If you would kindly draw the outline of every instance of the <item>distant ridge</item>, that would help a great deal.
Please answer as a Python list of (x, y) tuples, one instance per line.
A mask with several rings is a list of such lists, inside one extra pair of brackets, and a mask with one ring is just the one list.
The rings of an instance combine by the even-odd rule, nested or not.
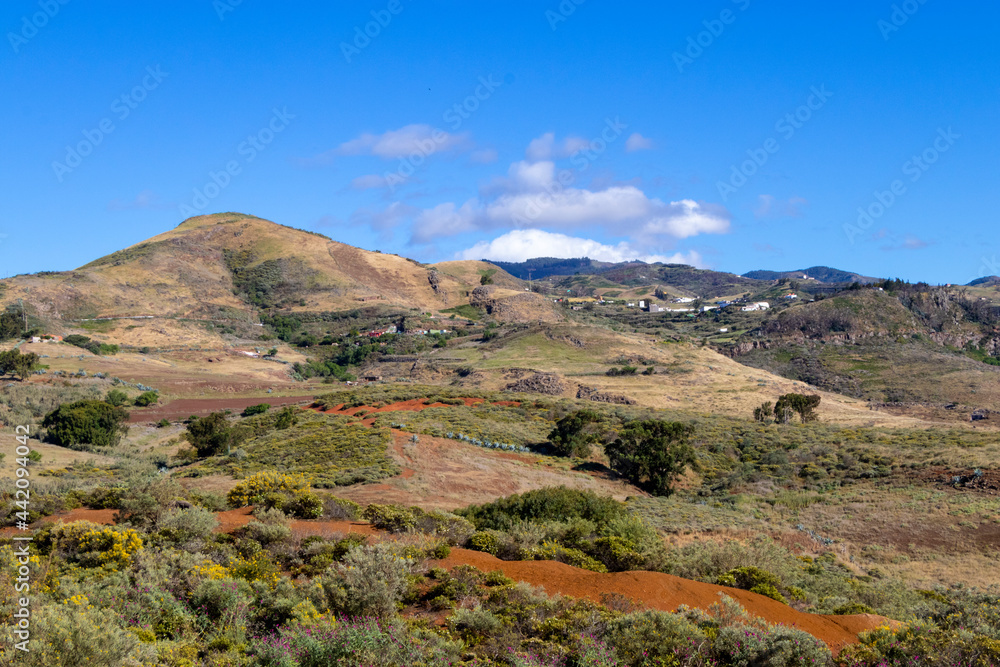
[(1000, 276), (993, 275), (979, 278), (972, 281), (966, 285), (972, 287), (977, 286), (989, 286), (1000, 285)]
[(811, 279), (824, 283), (870, 283), (878, 281), (878, 278), (870, 277), (855, 273), (824, 266), (815, 266), (806, 269), (791, 271), (756, 270), (745, 273), (743, 277), (761, 280), (769, 280), (794, 279), (798, 280)]

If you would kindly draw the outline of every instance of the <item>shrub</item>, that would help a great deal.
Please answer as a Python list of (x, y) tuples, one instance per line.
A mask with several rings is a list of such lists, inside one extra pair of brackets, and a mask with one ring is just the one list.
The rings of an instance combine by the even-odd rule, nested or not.
[(561, 487), (529, 491), (500, 499), (491, 503), (478, 506), (473, 505), (455, 513), (467, 518), (480, 530), (488, 529), (507, 530), (519, 520), (540, 522), (549, 520), (564, 521), (575, 518), (582, 518), (601, 525), (613, 519), (626, 517), (628, 513), (624, 505), (611, 498), (600, 497), (592, 492)]
[(164, 418), (157, 422), (157, 427), (160, 428), (165, 428), (170, 426), (171, 424), (170, 420), (166, 418)]
[(553, 560), (568, 564), (579, 568), (595, 572), (605, 573), (609, 570), (604, 564), (579, 550), (563, 546), (551, 541), (545, 541), (541, 546), (527, 550), (521, 557), (526, 560)]
[[(350, 623), (321, 620), (311, 623), (286, 627), (274, 636), (256, 639), (252, 649), (258, 667), (290, 667), (294, 664), (303, 667), (316, 667), (328, 665), (367, 665), (373, 667), (393, 667), (397, 665), (420, 665), (426, 667), (447, 667), (460, 662), (461, 646), (456, 642), (448, 641), (433, 633), (396, 626), (389, 622), (367, 617)], [(297, 656), (294, 663), (289, 661), (289, 655)]]
[(254, 514), (256, 520), (250, 522), (241, 529), (240, 533), (244, 538), (253, 540), (264, 546), (286, 540), (291, 536), (290, 522), (287, 515), (279, 509), (268, 509), (258, 510)]
[(828, 647), (821, 641), (808, 633), (786, 626), (780, 625), (763, 628), (758, 628), (734, 625), (720, 629), (713, 643), (713, 650), (720, 657), (735, 667), (806, 667), (833, 665), (832, 656)]
[(136, 553), (143, 548), (143, 541), (135, 530), (118, 527), (107, 527), (87, 521), (77, 521), (66, 524), (60, 524), (52, 528), (50, 535), (53, 542), (68, 559), (78, 562), (86, 567), (95, 567), (107, 564), (118, 567), (127, 567)]
[(285, 503), (284, 511), (294, 517), (305, 519), (315, 519), (321, 517), (324, 512), (324, 501), (317, 495), (313, 493), (303, 493), (292, 496), (289, 501)]
[(357, 502), (331, 495), (324, 495), (322, 499), (323, 501), (323, 512), (322, 516), (324, 519), (339, 520), (354, 520), (360, 517), (362, 513), (362, 508)]
[(23, 353), (17, 348), (11, 350), (0, 352), (0, 376), (7, 375), (11, 375), (18, 378), (19, 380), (23, 380), (30, 376), (34, 370), (38, 367), (40, 358), (36, 353)]
[(189, 423), (184, 437), (197, 451), (199, 456), (206, 457), (218, 454), (228, 454), (233, 446), (237, 446), (245, 436), (244, 432), (231, 426), (223, 412), (216, 412)]
[(134, 399), (134, 405), (141, 407), (145, 407), (156, 404), (159, 399), (159, 394), (154, 391), (145, 391)]
[(211, 536), (219, 523), (214, 513), (202, 507), (180, 508), (169, 510), (159, 522), (160, 533), (171, 541), (183, 545), (196, 541), (204, 540)]
[(605, 565), (607, 569), (614, 572), (641, 569), (647, 559), (638, 551), (635, 544), (628, 540), (615, 536), (597, 538), (588, 551), (592, 556)]
[(77, 596), (67, 604), (48, 604), (35, 609), (32, 614), (30, 650), (25, 653), (14, 648), (19, 639), (15, 639), (13, 624), (0, 627), (0, 664), (34, 667), (68, 666), (119, 667), (123, 665), (154, 664), (157, 655), (154, 647), (145, 644), (135, 635), (114, 622), (114, 617), (99, 609), (91, 609), (85, 596)]
[(643, 611), (623, 615), (609, 621), (602, 637), (604, 641), (615, 647), (616, 652), (626, 665), (677, 665), (697, 647), (706, 640), (706, 635), (699, 627), (679, 614), (673, 614), (660, 611)]
[(74, 449), (87, 449), (91, 447), (109, 447), (117, 445), (128, 429), (126, 425), (129, 413), (122, 408), (113, 406), (103, 401), (93, 400), (82, 400), (72, 403), (63, 405), (46, 415), (42, 423), (47, 430), (47, 438), (55, 444)]
[(231, 507), (244, 507), (249, 505), (262, 503), (267, 493), (278, 492), (288, 495), (295, 495), (309, 491), (310, 479), (304, 475), (287, 475), (272, 471), (266, 471), (252, 475), (233, 487), (227, 495), (227, 499)]
[(124, 391), (117, 389), (110, 389), (107, 393), (105, 400), (108, 403), (116, 407), (120, 407), (126, 404), (128, 400), (128, 396)]
[(400, 505), (387, 505), (369, 504), (362, 514), (363, 518), (371, 523), (374, 527), (394, 533), (405, 532), (416, 528), (416, 519), (412, 510)]
[(498, 555), (503, 545), (503, 541), (499, 531), (489, 529), (485, 531), (479, 531), (470, 536), (468, 543), (469, 548), (496, 556)]
[(271, 405), (267, 403), (262, 403), (246, 407), (241, 413), (243, 417), (246, 417), (266, 413), (271, 407)]
[(341, 563), (336, 564), (331, 572), (321, 578), (320, 582), (330, 608), (342, 614), (358, 617), (363, 616), (375, 616), (387, 618), (394, 614), (409, 584), (409, 578), (414, 566), (414, 560), (397, 555), (390, 544), (380, 543), (372, 546), (358, 546), (350, 550)]

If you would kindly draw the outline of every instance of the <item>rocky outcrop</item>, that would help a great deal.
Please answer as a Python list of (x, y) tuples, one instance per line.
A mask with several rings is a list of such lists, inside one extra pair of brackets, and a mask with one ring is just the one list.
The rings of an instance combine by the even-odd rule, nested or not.
[(638, 404), (635, 400), (623, 395), (603, 392), (591, 387), (579, 385), (576, 397), (580, 399), (612, 404), (631, 405)]
[(490, 315), (499, 320), (509, 322), (554, 322), (560, 319), (554, 309), (550, 300), (540, 295), (530, 292), (513, 292), (509, 290), (499, 290), (494, 286), (487, 286), (476, 287), (470, 294), (470, 305), (484, 309)]
[(537, 373), (520, 379), (505, 386), (505, 391), (536, 393), (550, 395), (561, 395), (565, 390), (565, 385), (557, 375), (548, 373)]

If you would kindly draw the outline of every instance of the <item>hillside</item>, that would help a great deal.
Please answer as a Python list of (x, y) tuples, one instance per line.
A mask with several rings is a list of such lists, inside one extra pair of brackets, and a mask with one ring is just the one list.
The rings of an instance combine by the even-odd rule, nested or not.
[(790, 280), (813, 280), (823, 283), (871, 283), (877, 281), (877, 278), (868, 277), (855, 273), (824, 266), (816, 266), (805, 269), (790, 271), (757, 270), (744, 273), (743, 277), (759, 280), (767, 280), (772, 281), (785, 279)]
[(905, 290), (895, 293), (865, 289), (843, 292), (837, 296), (810, 303), (804, 303), (772, 315), (755, 328), (720, 348), (742, 363), (835, 392), (880, 403), (890, 403), (914, 413), (937, 419), (967, 419), (975, 409), (1000, 410), (1000, 331), (996, 328), (1000, 311), (986, 301), (943, 290), (926, 292)]
[[(174, 229), (70, 271), (18, 276), (3, 281), (2, 304), (9, 304), (23, 298), (29, 313), (53, 333), (60, 333), (86, 319), (149, 316), (161, 322), (163, 330), (155, 342), (164, 343), (190, 329), (177, 323), (179, 319), (224, 322), (244, 329), (258, 320), (260, 311), (278, 309), (284, 314), (343, 311), (364, 306), (388, 306), (427, 313), (467, 305), (470, 292), (479, 285), (480, 263), (449, 262), (441, 271), (400, 256), (359, 249), (311, 232), (301, 231), (251, 216), (229, 213), (190, 218)], [(495, 284), (520, 290), (520, 282), (496, 267), (490, 267)], [(194, 342), (204, 342), (204, 335), (196, 333)]]

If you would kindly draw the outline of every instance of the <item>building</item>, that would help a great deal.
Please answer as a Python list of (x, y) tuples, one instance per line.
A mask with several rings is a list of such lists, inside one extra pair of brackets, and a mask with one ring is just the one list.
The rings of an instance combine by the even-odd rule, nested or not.
[(680, 297), (673, 300), (674, 303), (684, 304), (691, 303), (692, 303), (696, 300), (693, 298), (684, 297)]
[(740, 311), (747, 312), (753, 312), (765, 310), (769, 310), (770, 306), (768, 302), (756, 302), (742, 307)]

